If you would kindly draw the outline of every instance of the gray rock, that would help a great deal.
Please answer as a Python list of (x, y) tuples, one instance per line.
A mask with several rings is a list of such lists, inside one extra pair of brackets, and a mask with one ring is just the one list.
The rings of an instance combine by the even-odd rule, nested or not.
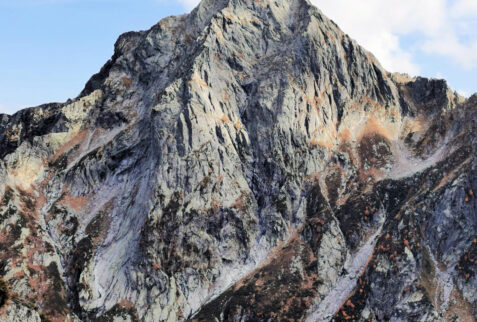
[[(113, 57), (87, 84), (76, 100), (27, 109), (0, 119), (0, 245), (0, 275), (22, 299), (34, 302), (41, 313), (52, 319), (152, 321), (212, 320), (225, 321), (295, 321), (325, 315), (324, 319), (383, 320), (405, 321), (443, 319), (473, 320), (476, 314), (477, 259), (476, 178), (476, 100), (459, 98), (443, 81), (387, 73), (373, 57), (307, 1), (205, 0), (188, 15), (166, 18), (147, 31), (126, 33), (117, 40)], [(329, 299), (345, 300), (322, 309)], [(337, 288), (350, 293), (333, 297)]]

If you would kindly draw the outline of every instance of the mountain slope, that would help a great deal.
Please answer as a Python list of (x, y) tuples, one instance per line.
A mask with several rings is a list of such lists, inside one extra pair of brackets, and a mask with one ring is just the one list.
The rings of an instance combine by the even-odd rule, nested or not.
[(246, 321), (289, 320), (434, 320), (439, 318), (473, 320), (477, 309), (475, 264), (477, 247), (475, 132), (476, 97), (466, 101), (448, 88), (445, 82), (387, 73), (378, 62), (307, 1), (204, 0), (190, 15), (166, 18), (147, 31), (123, 34), (116, 43), (114, 56), (88, 83), (75, 101), (31, 108), (0, 119), (0, 185), (1, 275), (16, 296), (0, 309), (0, 315), (29, 310), (32, 322), (40, 312), (53, 321), (118, 319), (151, 321), (202, 320)]

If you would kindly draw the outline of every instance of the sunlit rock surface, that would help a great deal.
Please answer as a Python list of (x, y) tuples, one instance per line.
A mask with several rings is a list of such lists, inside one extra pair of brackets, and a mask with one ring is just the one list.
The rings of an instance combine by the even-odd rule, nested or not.
[(373, 57), (306, 0), (204, 0), (191, 14), (164, 19), (148, 31), (125, 33), (116, 43), (114, 56), (86, 85), (78, 99), (23, 110), (11, 116), (0, 114), (0, 278), (9, 284), (9, 298), (0, 309), (0, 320), (39, 321), (40, 315), (53, 321), (345, 321), (430, 321), (441, 320), (474, 321), (477, 313), (477, 278), (476, 145), (477, 95), (466, 100), (449, 89), (445, 81), (410, 77), (385, 71)]

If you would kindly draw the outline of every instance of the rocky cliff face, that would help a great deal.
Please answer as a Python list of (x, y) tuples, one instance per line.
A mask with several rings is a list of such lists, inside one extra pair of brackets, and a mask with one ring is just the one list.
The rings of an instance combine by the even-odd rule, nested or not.
[(306, 0), (204, 0), (190, 15), (166, 18), (147, 31), (123, 34), (116, 43), (114, 57), (89, 81), (78, 98), (63, 104), (50, 104), (21, 111), (12, 116), (0, 115), (0, 276), (8, 285), (8, 294), (0, 310), (0, 318), (14, 321), (64, 321), (345, 321), (426, 321), (445, 320), (474, 321), (477, 314), (477, 205), (474, 193), (477, 189), (477, 96), (465, 101), (449, 89), (446, 82), (386, 73), (373, 56), (358, 45)]

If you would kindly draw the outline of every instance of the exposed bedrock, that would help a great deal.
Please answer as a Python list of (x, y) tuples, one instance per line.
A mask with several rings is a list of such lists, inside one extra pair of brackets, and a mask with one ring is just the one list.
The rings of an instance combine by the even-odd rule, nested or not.
[(53, 321), (314, 321), (318, 320), (395, 321), (475, 320), (477, 312), (477, 283), (476, 140), (477, 98), (464, 99), (451, 90), (443, 80), (410, 77), (385, 71), (375, 59), (306, 0), (205, 0), (188, 15), (165, 18), (147, 31), (125, 33), (117, 41), (113, 57), (86, 85), (78, 99), (26, 109), (11, 116), (0, 114), (0, 275), (11, 294), (0, 308), (0, 319), (37, 322), (41, 317)]

